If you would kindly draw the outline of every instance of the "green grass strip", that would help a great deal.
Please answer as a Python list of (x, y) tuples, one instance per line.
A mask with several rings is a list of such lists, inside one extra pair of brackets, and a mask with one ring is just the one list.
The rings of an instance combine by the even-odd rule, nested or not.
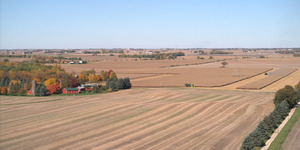
[(298, 106), (295, 111), (291, 118), (290, 119), (282, 129), (275, 139), (271, 144), (269, 148), (269, 150), (278, 150), (282, 149), (282, 146), (286, 138), (289, 134), (292, 129), (292, 128), (297, 121), (299, 120), (300, 114), (300, 108), (299, 108), (300, 106)]
[(5, 104), (0, 104), (0, 106), (14, 105), (18, 105), (27, 104), (39, 103), (50, 102), (62, 100), (65, 100), (63, 99), (54, 99), (52, 100), (41, 101), (31, 102), (19, 103)]

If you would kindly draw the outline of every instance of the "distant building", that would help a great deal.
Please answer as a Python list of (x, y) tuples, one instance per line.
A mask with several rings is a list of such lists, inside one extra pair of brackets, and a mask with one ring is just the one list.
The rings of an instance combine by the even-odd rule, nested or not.
[(29, 95), (33, 95), (33, 90), (32, 89), (28, 91), (27, 94)]

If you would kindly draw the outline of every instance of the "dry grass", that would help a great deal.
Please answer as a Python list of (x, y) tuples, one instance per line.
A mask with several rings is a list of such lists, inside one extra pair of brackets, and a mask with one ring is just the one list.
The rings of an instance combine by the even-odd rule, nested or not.
[[(132, 89), (109, 94), (82, 96), (38, 97), (9, 97), (1, 96), (1, 103), (0, 110), (1, 123), (0, 130), (0, 149), (110, 149), (225, 149), (238, 149), (244, 137), (250, 133), (264, 116), (271, 112), (274, 107), (272, 103), (273, 93), (238, 92), (201, 90), (188, 88), (177, 89)], [(39, 103), (27, 103), (35, 101), (46, 101)], [(56, 101), (48, 101), (54, 99), (60, 99)]]

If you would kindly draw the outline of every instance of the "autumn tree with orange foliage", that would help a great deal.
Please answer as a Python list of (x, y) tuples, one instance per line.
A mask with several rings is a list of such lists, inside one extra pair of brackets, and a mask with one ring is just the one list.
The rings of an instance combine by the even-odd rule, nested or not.
[(47, 79), (45, 82), (44, 82), (46, 87), (49, 87), (51, 85), (57, 85), (60, 83), (56, 80), (58, 79), (52, 78)]
[(55, 84), (52, 84), (47, 87), (47, 91), (49, 91), (49, 93), (54, 94), (59, 93), (60, 89), (60, 86)]
[(7, 87), (2, 87), (1, 92), (1, 94), (7, 94), (8, 92), (8, 91)]

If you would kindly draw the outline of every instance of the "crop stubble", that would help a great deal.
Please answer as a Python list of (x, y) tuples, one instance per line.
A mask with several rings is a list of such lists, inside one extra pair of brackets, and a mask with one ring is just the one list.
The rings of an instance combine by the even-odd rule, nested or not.
[[(103, 149), (210, 149), (226, 148), (231, 149), (238, 149), (244, 137), (255, 128), (258, 123), (264, 116), (272, 111), (273, 107), (272, 103), (273, 93), (262, 93), (258, 94), (253, 92), (216, 91), (193, 89), (141, 89), (138, 88), (119, 92), (99, 95), (76, 96), (76, 100), (73, 96), (59, 97), (62, 101), (55, 101), (44, 103), (40, 103), (13, 105), (6, 105), (0, 106), (1, 116), (0, 149), (55, 149), (59, 148), (70, 149), (84, 149), (88, 148)], [(18, 103), (18, 98), (12, 97), (2, 97), (0, 98), (10, 99), (8, 103)], [(32, 101), (30, 97), (21, 101)], [(43, 99), (50, 99), (53, 97), (48, 97)]]

